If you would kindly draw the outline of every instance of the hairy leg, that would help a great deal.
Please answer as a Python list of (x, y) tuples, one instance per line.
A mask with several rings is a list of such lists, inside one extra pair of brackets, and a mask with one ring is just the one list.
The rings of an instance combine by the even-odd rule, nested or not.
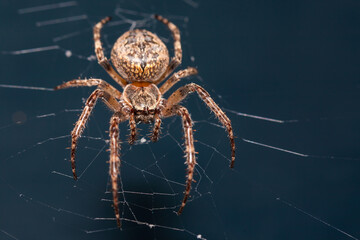
[(151, 141), (154, 142), (158, 141), (161, 129), (161, 125), (162, 121), (158, 113), (155, 113), (154, 120), (154, 125), (151, 137)]
[(64, 83), (55, 87), (54, 90), (59, 90), (68, 88), (73, 87), (87, 87), (96, 86), (101, 89), (107, 92), (111, 95), (120, 100), (122, 93), (105, 81), (101, 79), (97, 79), (91, 78), (93, 79), (75, 79)]
[(203, 100), (206, 104), (216, 116), (226, 129), (227, 129), (230, 141), (231, 149), (231, 160), (230, 167), (233, 168), (235, 159), (235, 145), (234, 136), (232, 128), (231, 122), (224, 112), (220, 108), (214, 101), (206, 90), (200, 86), (194, 83), (189, 84), (184, 86), (175, 91), (168, 99), (166, 108), (170, 108), (174, 105), (176, 105), (186, 98), (189, 94), (193, 92), (197, 92), (199, 97)]
[(96, 24), (93, 29), (93, 34), (95, 46), (95, 51), (98, 61), (98, 62), (107, 72), (117, 83), (123, 87), (127, 84), (126, 80), (121, 77), (114, 69), (111, 65), (108, 60), (104, 55), (104, 54), (101, 41), (101, 35), (100, 33), (102, 28), (104, 24), (105, 24), (112, 19), (110, 17), (106, 17)]
[(100, 89), (96, 89), (89, 97), (86, 102), (85, 106), (77, 122), (76, 123), (74, 128), (71, 133), (72, 138), (71, 147), (71, 163), (73, 175), (75, 180), (77, 180), (76, 169), (75, 159), (76, 153), (77, 142), (79, 138), (82, 134), (91, 113), (98, 99), (100, 98), (109, 106), (113, 109), (116, 109), (120, 107), (118, 105), (114, 106), (113, 107), (112, 102), (114, 102), (118, 103), (114, 98), (102, 90)]
[(187, 170), (187, 174), (186, 187), (184, 197), (181, 205), (178, 211), (178, 214), (181, 214), (185, 206), (187, 201), (190, 194), (191, 186), (193, 179), (193, 175), (196, 163), (196, 158), (195, 154), (196, 154), (194, 146), (194, 142), (192, 125), (192, 121), (190, 115), (188, 111), (185, 107), (179, 105), (175, 105), (168, 109), (164, 109), (164, 117), (175, 115), (175, 114), (181, 116), (184, 133), (185, 145), (185, 153), (186, 163), (188, 167)]
[(166, 25), (169, 29), (171, 31), (174, 42), (174, 57), (172, 58), (168, 67), (164, 74), (163, 74), (155, 84), (157, 84), (167, 77), (175, 68), (181, 64), (182, 58), (181, 37), (178, 27), (167, 19), (159, 15), (155, 15), (154, 18)]
[(119, 156), (120, 152), (119, 133), (119, 123), (125, 120), (119, 116), (119, 113), (115, 113), (112, 117), (110, 121), (109, 135), (110, 139), (110, 153), (109, 172), (111, 179), (112, 188), (113, 202), (113, 206), (115, 214), (118, 227), (120, 228), (121, 226), (120, 216), (118, 204), (118, 177), (120, 173), (120, 160)]
[(130, 114), (129, 124), (130, 128), (130, 133), (129, 144), (134, 144), (134, 141), (135, 143), (137, 133), (136, 128), (135, 116), (133, 110)]
[(193, 75), (197, 74), (198, 73), (197, 69), (196, 69), (192, 67), (188, 67), (187, 69), (181, 70), (173, 74), (159, 89), (162, 94), (166, 93), (169, 89), (183, 78)]

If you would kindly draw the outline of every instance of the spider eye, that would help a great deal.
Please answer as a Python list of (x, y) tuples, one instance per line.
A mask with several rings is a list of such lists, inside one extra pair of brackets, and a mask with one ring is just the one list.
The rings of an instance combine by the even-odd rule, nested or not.
[(120, 37), (118, 39), (114, 45), (111, 54), (111, 59), (118, 72), (129, 82), (136, 82), (141, 81), (152, 82), (160, 78), (165, 71), (169, 63), (169, 56), (168, 51), (164, 43), (154, 34), (146, 30), (140, 30), (136, 29), (125, 33)]

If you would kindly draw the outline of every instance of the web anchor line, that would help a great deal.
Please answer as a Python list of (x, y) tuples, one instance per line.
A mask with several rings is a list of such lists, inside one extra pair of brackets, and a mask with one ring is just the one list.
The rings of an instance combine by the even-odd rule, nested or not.
[(338, 156), (325, 156), (311, 155), (297, 152), (274, 146), (266, 144), (251, 140), (242, 138), (244, 139), (241, 139), (245, 142), (256, 145), (271, 149), (287, 153), (295, 155), (302, 157), (308, 158), (327, 159), (350, 160), (348, 161), (358, 161), (360, 160), (359, 158), (355, 158)]
[(18, 9), (18, 14), (25, 14), (37, 12), (46, 11), (61, 8), (76, 6), (77, 5), (77, 1), (66, 1), (68, 2), (63, 2), (52, 4), (37, 6), (33, 7), (25, 8)]
[(344, 235), (345, 235), (350, 238), (355, 240), (359, 240), (359, 239), (348, 233), (333, 225), (329, 223), (314, 215), (313, 215), (306, 211), (296, 206), (290, 202), (284, 200), (279, 197), (275, 200), (277, 200), (281, 202), (289, 207), (290, 207), (300, 212), (317, 221), (327, 226), (328, 227), (332, 228), (332, 229), (337, 231)]

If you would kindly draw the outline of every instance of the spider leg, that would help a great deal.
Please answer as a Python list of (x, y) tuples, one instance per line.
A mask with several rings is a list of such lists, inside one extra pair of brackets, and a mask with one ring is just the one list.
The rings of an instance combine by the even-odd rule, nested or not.
[(122, 78), (114, 69), (111, 65), (108, 60), (104, 55), (104, 54), (101, 41), (101, 36), (100, 32), (104, 24), (105, 24), (111, 20), (111, 18), (110, 17), (106, 17), (96, 24), (93, 29), (93, 34), (95, 46), (95, 51), (98, 61), (98, 62), (107, 72), (117, 83), (123, 87), (125, 87), (126, 84), (127, 86), (127, 81)]
[(151, 141), (154, 142), (158, 141), (161, 129), (161, 125), (162, 121), (158, 113), (155, 113), (154, 120), (154, 126), (153, 131), (151, 137)]
[(120, 100), (122, 93), (105, 81), (101, 79), (96, 79), (92, 78), (90, 79), (75, 79), (64, 83), (55, 87), (54, 90), (59, 90), (72, 87), (81, 87), (86, 86), (84, 87), (99, 86), (97, 87), (107, 92), (115, 97), (116, 98)]
[(134, 144), (134, 141), (135, 143), (137, 133), (136, 128), (135, 115), (133, 110), (130, 114), (129, 124), (130, 128), (130, 133), (129, 144)]
[(180, 88), (173, 93), (168, 99), (166, 108), (169, 109), (174, 105), (178, 104), (180, 102), (189, 94), (193, 92), (197, 92), (199, 97), (203, 100), (206, 104), (216, 116), (226, 129), (227, 129), (230, 141), (231, 149), (231, 160), (230, 167), (233, 168), (235, 159), (235, 145), (234, 136), (232, 128), (231, 122), (224, 112), (220, 108), (214, 101), (206, 90), (200, 86), (194, 83), (190, 83)]
[(197, 69), (196, 69), (192, 67), (188, 67), (187, 69), (181, 70), (173, 74), (159, 89), (161, 93), (162, 94), (166, 93), (169, 89), (183, 78), (193, 75), (197, 74), (198, 73)]
[(109, 173), (111, 178), (112, 188), (113, 202), (113, 206), (116, 218), (117, 224), (120, 229), (121, 226), (120, 217), (118, 203), (118, 176), (120, 173), (120, 162), (119, 153), (120, 149), (119, 136), (119, 123), (125, 120), (125, 118), (120, 117), (118, 112), (112, 116), (112, 117), (110, 121), (110, 127), (109, 131), (110, 141), (110, 158)]
[(164, 114), (165, 117), (171, 116), (176, 114), (182, 117), (182, 123), (184, 131), (185, 145), (186, 146), (185, 151), (186, 163), (188, 167), (187, 169), (187, 173), (186, 188), (183, 200), (181, 205), (177, 213), (181, 214), (185, 206), (189, 196), (193, 179), (193, 175), (196, 162), (193, 133), (192, 125), (192, 121), (190, 115), (188, 111), (185, 107), (178, 105), (174, 105), (176, 106), (171, 106), (171, 108), (167, 110)]
[(169, 29), (171, 31), (174, 42), (174, 55), (175, 55), (171, 60), (169, 65), (164, 73), (159, 79), (156, 84), (160, 82), (168, 76), (175, 68), (181, 64), (182, 58), (181, 38), (180, 32), (177, 26), (171, 22), (167, 19), (159, 15), (155, 15), (154, 18), (166, 25)]
[[(71, 133), (72, 138), (71, 147), (71, 163), (73, 175), (75, 180), (77, 180), (76, 169), (75, 159), (76, 153), (77, 142), (83, 131), (91, 113), (96, 103), (99, 98), (102, 98), (105, 103), (112, 109), (116, 109), (118, 112), (120, 107), (119, 104), (114, 97), (113, 97), (104, 91), (100, 89), (96, 89), (96, 90), (92, 92), (92, 93), (87, 100), (84, 108), (77, 122), (76, 123), (74, 128)], [(117, 103), (119, 105), (113, 105), (113, 103)]]

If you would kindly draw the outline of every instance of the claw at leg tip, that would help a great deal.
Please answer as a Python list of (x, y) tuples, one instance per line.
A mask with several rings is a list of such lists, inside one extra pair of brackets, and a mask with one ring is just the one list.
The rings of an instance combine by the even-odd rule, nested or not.
[(230, 168), (234, 168), (234, 162), (233, 160), (230, 164)]
[(117, 226), (121, 231), (121, 224), (120, 220), (117, 220)]

